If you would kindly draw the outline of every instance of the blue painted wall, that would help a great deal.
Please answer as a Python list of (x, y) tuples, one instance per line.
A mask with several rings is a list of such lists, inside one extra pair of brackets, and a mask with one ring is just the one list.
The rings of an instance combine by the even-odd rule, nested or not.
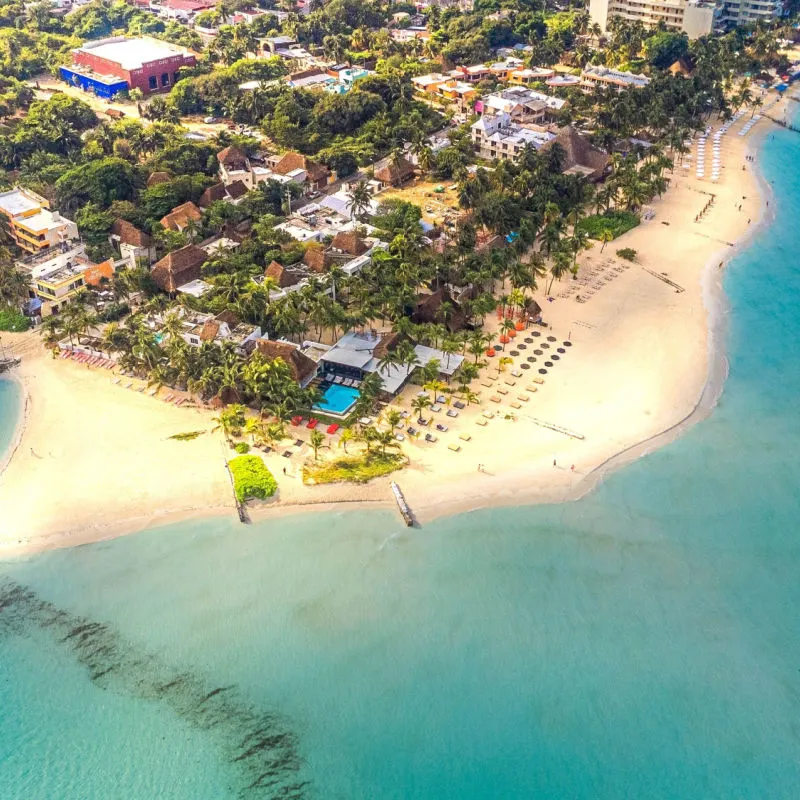
[(119, 92), (128, 89), (128, 83), (122, 80), (112, 83), (104, 83), (75, 71), (71, 68), (62, 66), (60, 69), (60, 74), (63, 80), (70, 84), (95, 93), (99, 97), (110, 99)]

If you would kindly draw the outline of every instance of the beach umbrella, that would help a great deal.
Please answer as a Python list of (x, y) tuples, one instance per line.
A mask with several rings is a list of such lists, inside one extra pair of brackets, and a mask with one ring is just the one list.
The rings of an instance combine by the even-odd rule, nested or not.
[(518, 331), (522, 331), (526, 328), (523, 322), (519, 321), (520, 322), (517, 322), (515, 327), (517, 332)]
[(508, 336), (504, 335), (500, 337), (500, 342), (503, 344), (507, 344), (510, 340)]
[(510, 329), (508, 332), (508, 336), (511, 338), (512, 338), (516, 337), (517, 333), (518, 332), (514, 329)]
[(488, 357), (493, 357), (497, 354), (493, 348), (489, 348), (485, 351), (485, 355)]

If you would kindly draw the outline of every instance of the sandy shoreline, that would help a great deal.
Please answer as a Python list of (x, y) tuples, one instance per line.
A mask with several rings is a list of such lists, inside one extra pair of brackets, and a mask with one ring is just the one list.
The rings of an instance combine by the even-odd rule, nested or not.
[[(576, 344), (514, 422), (494, 418), (485, 429), (476, 427), (477, 407), (463, 412), (453, 433), (468, 432), (474, 439), (454, 455), (445, 446), (409, 445), (411, 466), (396, 476), (421, 522), (484, 507), (574, 500), (592, 490), (610, 472), (671, 441), (712, 411), (721, 393), (728, 368), (724, 348), (728, 312), (720, 267), (737, 254), (768, 219), (766, 204), (769, 189), (750, 166), (741, 172), (745, 151), (753, 153), (771, 124), (765, 120), (745, 139), (733, 128), (724, 139), (724, 178), (717, 186), (679, 172), (664, 198), (651, 203), (656, 215), (599, 253), (598, 246), (579, 260), (583, 266), (613, 260), (619, 246), (637, 249), (641, 266), (628, 269), (583, 306), (557, 295), (567, 284), (553, 286), (554, 303), (541, 302), (555, 335)], [(212, 432), (209, 412), (179, 409), (111, 384), (107, 373), (99, 374), (75, 364), (48, 360), (35, 336), (12, 339), (12, 346), (24, 359), (17, 376), (26, 391), (25, 423), (20, 426), (17, 445), (0, 477), (0, 556), (84, 543), (186, 519), (232, 513), (233, 503), (222, 462), (222, 437)], [(298, 478), (281, 479), (281, 458), (266, 461), (280, 481), (280, 502), (251, 510), (254, 521), (300, 512), (393, 507), (386, 479), (364, 486), (303, 487)], [(585, 434), (584, 441), (566, 438), (529, 422), (535, 417)], [(170, 434), (201, 428), (210, 431), (193, 442), (169, 442)], [(701, 225), (692, 221), (713, 189), (718, 202)], [(678, 294), (653, 275), (665, 273), (686, 290)], [(76, 478), (89, 471), (94, 476), (88, 486)], [(60, 398), (57, 407), (45, 399), (53, 392)], [(126, 431), (136, 431), (133, 444)], [(479, 474), (478, 462), (489, 468)], [(45, 488), (56, 483), (52, 496)]]

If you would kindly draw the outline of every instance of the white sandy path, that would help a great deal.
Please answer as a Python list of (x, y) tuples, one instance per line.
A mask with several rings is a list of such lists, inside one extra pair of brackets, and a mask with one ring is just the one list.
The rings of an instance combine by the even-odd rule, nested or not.
[[(478, 507), (574, 497), (592, 486), (595, 469), (616, 454), (669, 429), (692, 414), (707, 382), (709, 366), (707, 291), (702, 287), (718, 278), (717, 266), (735, 252), (730, 245), (754, 229), (762, 208), (751, 165), (743, 172), (745, 149), (756, 133), (741, 139), (733, 129), (723, 140), (723, 178), (717, 186), (676, 172), (667, 196), (652, 203), (657, 216), (600, 251), (598, 244), (581, 259), (585, 264), (613, 258), (620, 246), (637, 249), (640, 260), (582, 305), (572, 298), (540, 303), (559, 343), (570, 336), (574, 344), (513, 421), (495, 418), (483, 429), (475, 421), (483, 409), (499, 410), (487, 398), (496, 391), (475, 385), (483, 397), (483, 408), (469, 407), (457, 420), (443, 419), (452, 428), (437, 444), (405, 443), (412, 465), (396, 477), (421, 520)], [(25, 551), (86, 541), (193, 514), (233, 511), (219, 436), (206, 435), (193, 442), (169, 442), (172, 433), (212, 426), (208, 414), (172, 408), (151, 398), (111, 386), (107, 372), (96, 373), (75, 364), (37, 360), (27, 356), (21, 373), (33, 403), (22, 443), (0, 481), (0, 552)], [(255, 517), (314, 507), (325, 511), (335, 503), (391, 504), (387, 479), (364, 486), (342, 485), (307, 487), (282, 469), (299, 470), (274, 453), (265, 460), (280, 482), (280, 502), (254, 513)], [(585, 440), (573, 440), (533, 424), (527, 415), (582, 433)], [(531, 369), (504, 398), (501, 408), (510, 412), (509, 403), (538, 373)], [(713, 190), (717, 203), (700, 224), (693, 221)], [(666, 274), (686, 290), (681, 294), (644, 270)], [(414, 390), (407, 389), (401, 402), (408, 407)], [(446, 449), (451, 441), (462, 445), (459, 454)], [(469, 443), (457, 438), (464, 431), (473, 437)]]

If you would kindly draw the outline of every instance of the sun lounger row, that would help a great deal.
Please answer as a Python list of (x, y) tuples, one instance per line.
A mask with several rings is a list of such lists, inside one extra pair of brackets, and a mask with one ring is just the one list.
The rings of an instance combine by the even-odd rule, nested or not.
[(92, 354), (81, 351), (66, 350), (62, 350), (59, 357), (62, 359), (69, 359), (79, 363), (85, 364), (89, 366), (107, 369), (112, 369), (117, 366), (116, 362), (105, 357)]

